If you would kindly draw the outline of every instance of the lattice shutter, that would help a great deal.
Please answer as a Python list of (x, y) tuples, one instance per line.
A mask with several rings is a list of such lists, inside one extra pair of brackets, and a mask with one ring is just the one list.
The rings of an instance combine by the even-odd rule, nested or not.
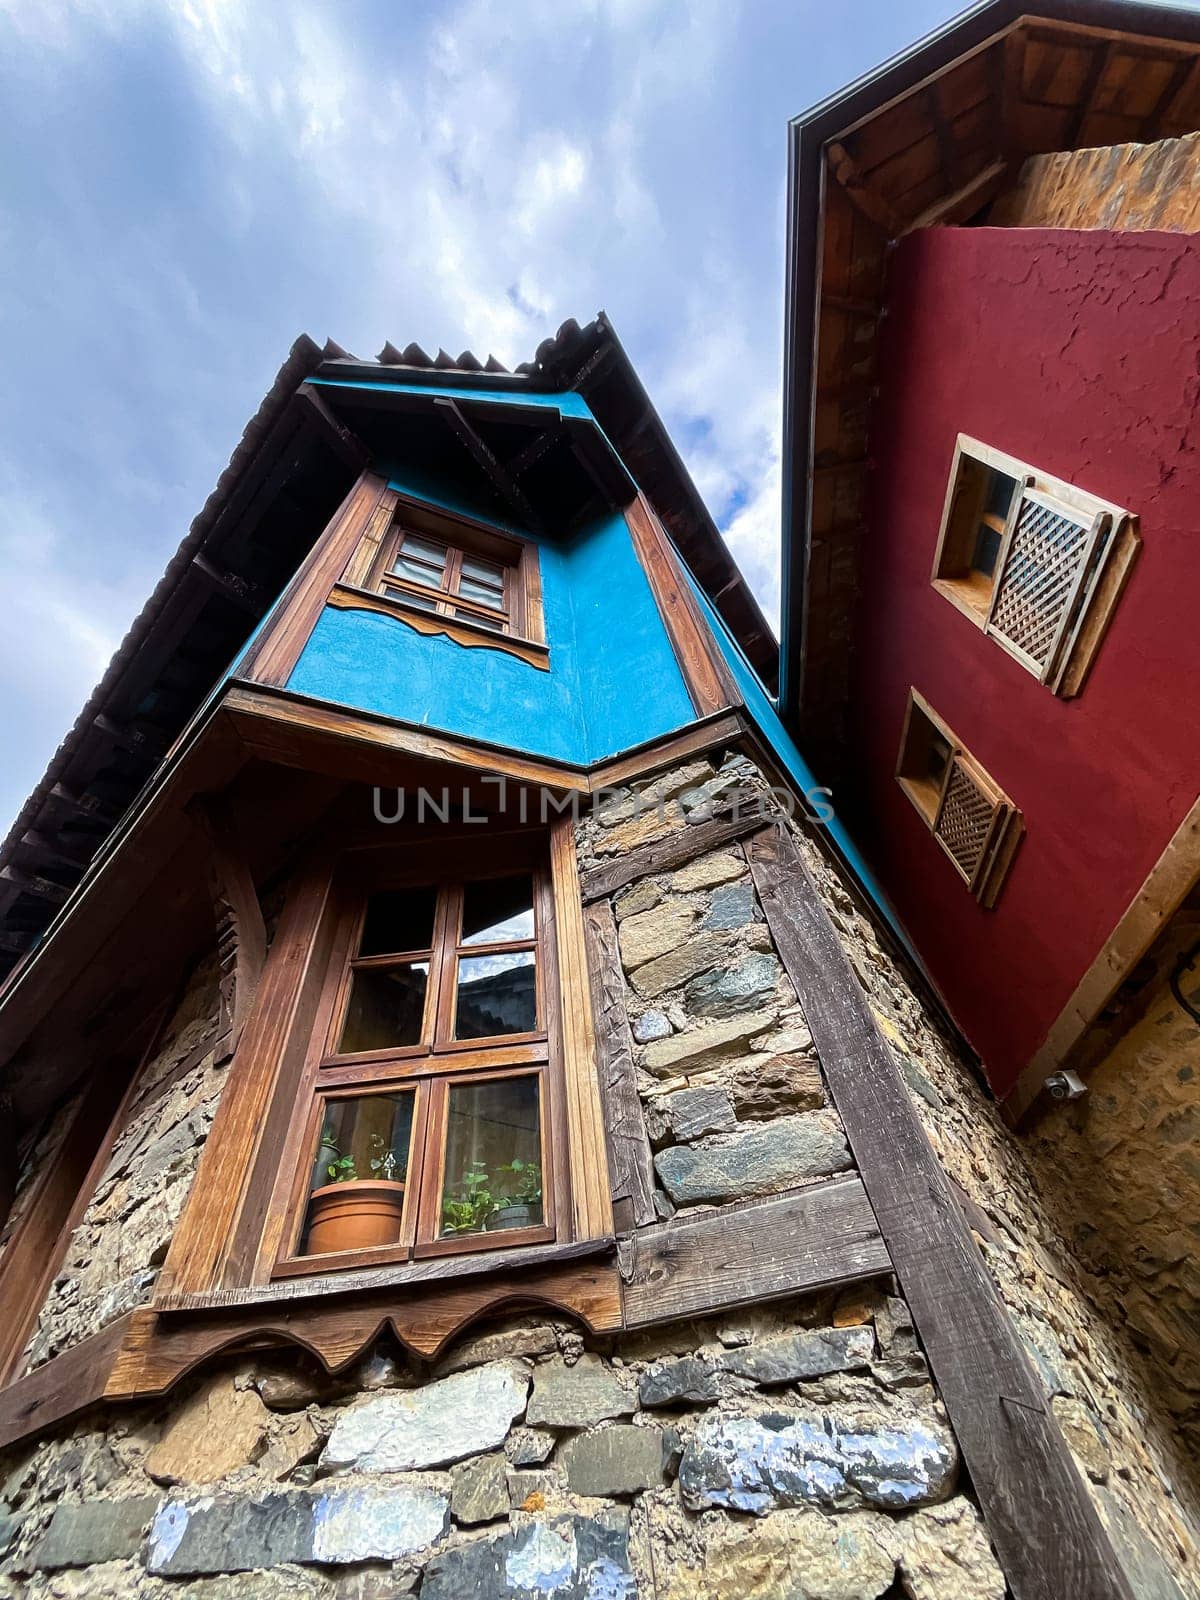
[(1044, 682), (1052, 677), (1077, 626), (1082, 608), (1097, 576), (1103, 537), (1112, 518), (1103, 512), (1091, 517), (1040, 491), (1024, 489), (1006, 542), (985, 628)]
[(933, 832), (967, 883), (973, 888), (986, 862), (995, 833), (1006, 809), (1003, 799), (977, 767), (960, 751), (953, 756), (933, 826)]

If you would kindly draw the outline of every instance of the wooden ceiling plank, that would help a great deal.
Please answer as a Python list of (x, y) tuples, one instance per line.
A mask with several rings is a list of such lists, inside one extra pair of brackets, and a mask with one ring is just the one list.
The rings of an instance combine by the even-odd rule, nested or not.
[(1082, 129), (1093, 106), (1112, 58), (1113, 46), (1111, 42), (1094, 48), (1077, 107), (1070, 124), (1067, 145), (1070, 149), (1078, 148)]
[(925, 227), (957, 224), (963, 222), (987, 205), (999, 192), (1009, 171), (1009, 162), (1002, 158), (991, 163), (958, 189), (932, 205), (911, 224), (912, 230)]
[(540, 531), (541, 521), (524, 492), (464, 415), (455, 401), (448, 397), (438, 396), (433, 402), (433, 408), (459, 440), (490, 481), (499, 495), (533, 531)]
[(1147, 142), (1152, 139), (1162, 137), (1163, 126), (1171, 121), (1171, 113), (1179, 102), (1186, 102), (1200, 80), (1200, 54), (1192, 59), (1182, 58), (1176, 63), (1169, 81), (1152, 110), (1143, 121), (1140, 142)]
[(859, 210), (870, 220), (885, 230), (889, 237), (896, 237), (903, 227), (902, 222), (887, 200), (866, 180), (844, 146), (835, 142), (828, 147), (830, 173)]

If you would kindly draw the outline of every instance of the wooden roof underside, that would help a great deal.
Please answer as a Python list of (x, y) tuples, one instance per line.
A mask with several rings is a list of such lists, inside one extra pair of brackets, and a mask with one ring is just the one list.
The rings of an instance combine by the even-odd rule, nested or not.
[[(785, 541), (790, 530), (790, 653), (784, 707), (822, 777), (837, 775), (843, 753), (860, 545), (866, 508), (870, 405), (876, 383), (876, 348), (888, 242), (918, 227), (977, 220), (995, 198), (1016, 183), (1025, 158), (1033, 154), (1177, 136), (1200, 128), (1200, 41), (1154, 37), (1068, 21), (1023, 16), (842, 128), (820, 129), (814, 335), (805, 349), (797, 329), (789, 353), (791, 504), (785, 511)], [(804, 251), (801, 209), (793, 191), (792, 252)], [(1158, 19), (1163, 14), (1126, 6), (1124, 12)], [(809, 407), (802, 400), (804, 363)]]

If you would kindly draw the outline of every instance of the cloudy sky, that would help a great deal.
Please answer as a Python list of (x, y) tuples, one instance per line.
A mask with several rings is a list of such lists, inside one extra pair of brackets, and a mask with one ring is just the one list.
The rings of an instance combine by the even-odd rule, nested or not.
[(607, 310), (762, 603), (772, 615), (778, 598), (780, 364), (786, 120), (954, 13), (954, 0), (441, 0), (0, 0), (0, 276), (5, 381), (0, 386), (0, 574), (7, 610), (0, 638), (0, 835), (23, 801), (208, 493), (294, 338), (302, 330), (371, 358), (388, 339), (521, 361), (565, 318)]

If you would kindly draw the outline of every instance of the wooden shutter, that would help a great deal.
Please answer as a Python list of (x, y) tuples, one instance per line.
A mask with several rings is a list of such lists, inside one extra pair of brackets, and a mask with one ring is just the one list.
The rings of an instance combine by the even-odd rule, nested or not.
[(1112, 515), (1104, 510), (1091, 516), (1042, 491), (1026, 487), (1022, 490), (1006, 535), (984, 628), (1044, 683), (1056, 687), (1065, 668), (1071, 642), (1078, 631), (1086, 606), (1112, 542), (1109, 537)]
[(956, 750), (952, 756), (931, 831), (968, 885), (974, 892), (993, 854), (993, 847), (1010, 809), (1003, 795), (977, 765), (962, 750)]

